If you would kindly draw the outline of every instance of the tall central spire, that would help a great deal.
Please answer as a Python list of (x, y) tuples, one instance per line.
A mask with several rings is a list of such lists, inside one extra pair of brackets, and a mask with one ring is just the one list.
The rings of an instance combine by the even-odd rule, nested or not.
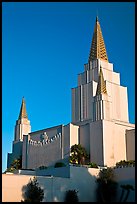
[(25, 101), (23, 96), (22, 103), (20, 111), (19, 118), (18, 119), (25, 118), (29, 119), (28, 118), (26, 110), (26, 106)]
[(91, 61), (95, 59), (102, 59), (106, 61), (108, 61), (107, 53), (106, 50), (104, 41), (100, 25), (98, 18), (98, 15), (96, 18), (96, 22), (93, 35), (91, 47), (90, 51), (89, 60), (90, 61), (91, 59)]

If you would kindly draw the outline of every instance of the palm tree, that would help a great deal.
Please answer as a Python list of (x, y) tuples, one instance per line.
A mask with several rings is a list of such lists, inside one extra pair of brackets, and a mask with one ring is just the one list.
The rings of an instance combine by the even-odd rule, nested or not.
[(97, 186), (96, 193), (98, 203), (99, 202), (113, 202), (116, 196), (117, 190), (117, 185), (118, 185), (116, 181), (114, 179), (114, 173), (112, 168), (108, 168), (106, 169), (102, 169), (99, 173), (97, 180), (96, 180), (98, 185)]
[[(119, 186), (122, 188), (121, 198), (120, 196), (120, 202), (125, 202), (127, 201), (130, 191), (130, 190), (134, 190), (134, 187), (132, 185), (126, 184), (127, 185), (123, 185)], [(126, 190), (127, 192), (127, 193), (124, 199), (123, 198), (124, 194)], [(121, 200), (123, 199), (123, 201)]]

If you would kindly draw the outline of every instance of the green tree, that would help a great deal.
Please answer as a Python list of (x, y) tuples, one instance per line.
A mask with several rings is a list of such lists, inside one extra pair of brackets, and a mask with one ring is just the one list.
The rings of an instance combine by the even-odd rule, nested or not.
[(73, 203), (78, 202), (79, 202), (77, 193), (79, 192), (75, 190), (68, 190), (67, 192), (66, 190), (65, 201), (66, 202), (75, 202)]
[(98, 203), (99, 202), (113, 202), (116, 196), (117, 191), (117, 187), (118, 185), (116, 181), (114, 179), (114, 173), (112, 168), (108, 168), (100, 170), (97, 180), (96, 179), (98, 186), (97, 184), (96, 194)]
[(39, 187), (39, 184), (35, 176), (32, 181), (31, 178), (29, 182), (25, 187), (24, 185), (22, 189), (23, 191), (23, 197), (25, 199), (20, 201), (22, 202), (41, 202), (43, 200), (44, 196), (44, 190)]
[(98, 168), (98, 165), (97, 164), (93, 162), (89, 162), (88, 165), (89, 168)]
[(72, 146), (71, 145), (71, 150), (70, 163), (72, 163), (85, 164), (85, 159), (89, 158), (88, 157), (88, 153), (87, 155), (86, 149), (79, 144), (78, 145), (76, 144)]
[(4, 172), (14, 172), (14, 171), (22, 168), (22, 157), (14, 159), (9, 168), (6, 168), (8, 169)]

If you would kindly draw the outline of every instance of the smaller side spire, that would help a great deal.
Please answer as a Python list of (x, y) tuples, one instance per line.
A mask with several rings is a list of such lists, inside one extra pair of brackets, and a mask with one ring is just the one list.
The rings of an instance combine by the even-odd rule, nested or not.
[(19, 118), (18, 119), (25, 118), (29, 119), (28, 118), (26, 110), (26, 105), (25, 100), (23, 95), (22, 102), (22, 103), (20, 111)]
[(103, 75), (102, 68), (100, 65), (100, 71), (98, 83), (96, 95), (103, 94), (101, 93), (107, 94), (106, 85)]

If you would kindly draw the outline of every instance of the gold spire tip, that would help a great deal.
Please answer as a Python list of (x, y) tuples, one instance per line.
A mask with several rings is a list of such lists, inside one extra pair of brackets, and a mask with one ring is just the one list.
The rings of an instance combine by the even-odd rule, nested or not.
[(91, 61), (97, 59), (101, 59), (107, 61), (108, 61), (107, 53), (106, 50), (104, 41), (103, 37), (102, 32), (99, 21), (98, 20), (98, 16), (96, 16), (96, 21), (93, 35), (92, 40), (90, 52), (89, 57), (89, 61)]
[(23, 96), (22, 100), (21, 109), (20, 110), (19, 119), (24, 118), (28, 118), (26, 110), (26, 106), (25, 101)]

